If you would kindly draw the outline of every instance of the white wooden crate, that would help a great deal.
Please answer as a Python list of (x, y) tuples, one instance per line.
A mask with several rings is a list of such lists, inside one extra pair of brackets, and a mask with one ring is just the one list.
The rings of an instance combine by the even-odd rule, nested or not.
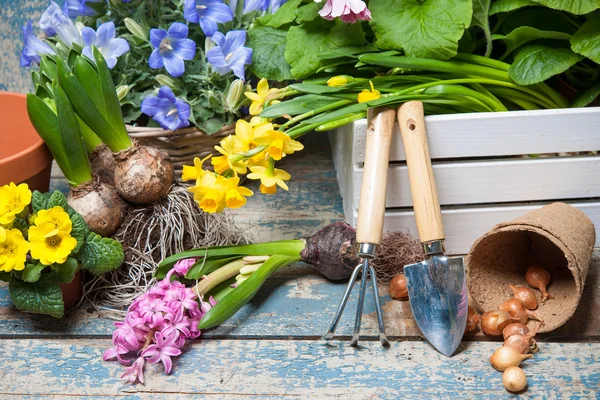
[[(554, 201), (563, 201), (582, 209), (600, 228), (600, 155), (571, 156), (564, 153), (600, 151), (600, 107), (592, 108), (426, 116), (426, 127), (445, 230), (447, 252), (453, 254), (466, 254), (475, 240), (498, 223), (515, 218), (529, 211)], [(363, 167), (366, 132), (366, 120), (360, 120), (330, 133), (334, 161), (343, 201), (346, 220), (354, 226), (356, 221)], [(407, 229), (417, 237), (404, 152), (397, 124), (391, 148), (384, 230), (391, 231)], [(559, 157), (522, 158), (518, 156), (535, 154), (541, 155), (561, 152)], [(600, 246), (600, 234), (596, 244)]]

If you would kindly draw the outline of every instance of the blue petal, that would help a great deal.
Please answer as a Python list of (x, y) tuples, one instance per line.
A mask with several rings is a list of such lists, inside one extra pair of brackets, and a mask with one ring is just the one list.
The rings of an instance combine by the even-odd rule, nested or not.
[(91, 51), (91, 47), (87, 46), (83, 48), (82, 53), (84, 56), (88, 58), (95, 64), (95, 59)]
[(106, 62), (109, 69), (111, 69), (115, 66), (117, 62), (117, 58), (113, 56), (114, 57), (108, 57), (110, 58), (105, 57)]
[(175, 105), (178, 111), (179, 117), (182, 120), (187, 121), (189, 118), (191, 114), (191, 108), (189, 104), (180, 99), (177, 99)]
[(183, 39), (187, 38), (188, 34), (188, 29), (187, 25), (177, 22), (175, 22), (169, 27), (168, 32), (168, 36), (171, 38), (179, 39)]
[(235, 52), (240, 48), (242, 48), (245, 43), (246, 39), (246, 32), (242, 30), (235, 30), (227, 33), (225, 46), (220, 46), (223, 47), (223, 53), (227, 55), (227, 54)]
[(121, 38), (116, 38), (118, 39), (114, 39), (110, 42), (109, 49), (110, 47), (110, 52), (113, 56), (118, 57), (124, 54), (130, 50), (130, 48), (129, 44), (126, 40)]
[(213, 20), (209, 18), (199, 18), (199, 23), (205, 35), (209, 37), (213, 35), (218, 30), (218, 26), (216, 22)]
[(207, 59), (210, 64), (214, 67), (220, 68), (225, 67), (227, 66), (227, 62), (225, 57), (223, 53), (220, 48), (216, 47), (213, 48), (208, 50), (206, 54)]
[(154, 120), (160, 124), (163, 129), (168, 130), (176, 130), (179, 125), (179, 120), (176, 114), (171, 114), (173, 115), (168, 116), (165, 114), (158, 114), (153, 117)]
[(269, 2), (268, 0), (249, 0), (244, 2), (243, 13), (245, 14), (249, 13), (253, 11), (264, 11), (268, 8)]
[(163, 58), (158, 49), (154, 49), (148, 61), (150, 67), (156, 69), (162, 68), (164, 66), (164, 62)]
[(185, 60), (189, 60), (193, 59), (196, 53), (196, 43), (191, 39), (184, 39), (182, 40), (172, 41), (171, 44), (173, 48), (173, 52), (177, 54), (181, 58)]
[(220, 47), (224, 47), (226, 44), (226, 39), (225, 35), (220, 32), (215, 32), (213, 36), (212, 34), (211, 40)]
[(27, 25), (23, 27), (23, 31), (24, 51), (29, 57), (33, 57), (33, 61), (39, 62), (39, 58), (38, 55), (49, 54), (55, 54), (54, 50), (46, 43), (36, 37), (33, 31), (32, 25), (32, 21), (28, 21)]
[(89, 27), (85, 27), (81, 29), (81, 33), (85, 46), (97, 45), (96, 44), (97, 40), (97, 36), (95, 31), (91, 28)]
[(150, 32), (150, 41), (153, 47), (158, 48), (160, 45), (163, 39), (167, 37), (167, 31), (166, 31), (162, 29), (151, 29)]
[(195, 0), (185, 0), (184, 9), (184, 19), (188, 21), (193, 23), (197, 23), (199, 22), (199, 18), (197, 10), (197, 5)]
[(243, 47), (245, 48), (240, 49), (234, 53), (232, 57), (229, 61), (229, 63), (235, 75), (240, 79), (245, 80), (245, 65), (251, 63), (252, 55), (252, 49)]
[(273, 14), (284, 4), (285, 4), (287, 0), (271, 0), (270, 7), (270, 13)]
[(185, 71), (184, 61), (181, 58), (174, 54), (170, 54), (163, 57), (166, 70), (171, 76), (176, 77), (183, 75)]
[(100, 25), (97, 30), (97, 47), (105, 47), (111, 40), (115, 38), (115, 27), (114, 22), (110, 21)]
[(166, 100), (170, 102), (169, 108), (172, 108), (175, 104), (177, 99), (174, 94), (172, 90), (169, 86), (163, 86), (159, 89), (158, 96), (160, 98)]
[(205, 19), (209, 18), (219, 23), (223, 23), (228, 22), (233, 20), (233, 15), (230, 8), (226, 4), (220, 3), (216, 3), (218, 4), (213, 4), (208, 7), (205, 11)]
[(151, 116), (168, 113), (173, 107), (173, 103), (166, 99), (162, 99), (158, 97), (152, 96), (153, 97), (148, 97), (143, 100), (141, 106), (141, 111), (145, 114)]

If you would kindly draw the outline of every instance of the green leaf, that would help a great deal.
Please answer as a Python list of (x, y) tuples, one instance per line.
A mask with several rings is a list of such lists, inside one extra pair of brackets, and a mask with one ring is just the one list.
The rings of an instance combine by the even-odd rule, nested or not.
[(75, 76), (100, 112), (106, 117), (106, 110), (102, 93), (102, 88), (99, 76), (97, 71), (95, 68), (87, 58), (82, 56), (77, 58), (73, 70)]
[(290, 66), (284, 57), (287, 31), (277, 29), (270, 27), (263, 27), (259, 26), (248, 31), (250, 39), (249, 46), (253, 49), (252, 58), (252, 63), (249, 69), (257, 76), (271, 80), (281, 81), (293, 79)]
[(80, 260), (82, 268), (87, 270), (96, 275), (117, 269), (122, 263), (124, 259), (124, 253), (122, 245), (115, 240), (108, 238), (104, 238), (90, 231), (85, 242), (80, 251)]
[(0, 281), (6, 282), (10, 282), (12, 275), (11, 273), (3, 271), (0, 271)]
[(501, 40), (505, 42), (506, 48), (503, 58), (505, 57), (519, 47), (528, 42), (539, 39), (547, 39), (568, 40), (571, 36), (567, 33), (552, 31), (539, 30), (535, 28), (527, 26), (522, 26), (515, 29), (507, 35), (493, 35), (493, 40)]
[(46, 209), (48, 209), (52, 208), (56, 206), (60, 206), (63, 210), (67, 211), (69, 207), (67, 200), (63, 193), (57, 190), (55, 190), (50, 196), (46, 205)]
[(535, 2), (545, 6), (551, 8), (558, 10), (565, 11), (569, 12), (573, 14), (580, 15), (586, 14), (600, 8), (600, 0), (534, 0)]
[(573, 51), (586, 57), (599, 64), (600, 64), (600, 10), (588, 16), (587, 20), (576, 32), (571, 39), (571, 47)]
[(573, 34), (576, 30), (568, 14), (548, 8), (537, 7), (533, 8), (528, 8), (517, 10), (508, 17), (504, 19), (499, 30), (504, 34), (508, 34), (517, 28), (523, 26), (528, 26), (545, 31), (555, 31)]
[(36, 190), (32, 193), (32, 205), (33, 213), (35, 214), (41, 210), (47, 209), (47, 205), (51, 194), (49, 193), (43, 193)]
[(27, 240), (28, 238), (28, 231), (29, 225), (26, 219), (21, 217), (16, 217), (13, 222), (12, 228), (17, 229), (22, 233), (24, 238)]
[(264, 109), (260, 116), (263, 118), (276, 118), (281, 116), (284, 114), (293, 116), (305, 113), (325, 105), (324, 103), (330, 104), (340, 100), (334, 98), (310, 94), (297, 97), (293, 99), (274, 104)]
[(88, 236), (89, 230), (87, 225), (85, 221), (81, 215), (77, 213), (75, 213), (70, 216), (72, 224), (71, 236), (77, 240), (77, 246), (73, 249), (72, 253), (77, 254), (85, 242), (85, 240)]
[(583, 59), (583, 57), (565, 48), (554, 48), (537, 45), (524, 47), (517, 55), (508, 72), (511, 79), (521, 85), (529, 85), (542, 82), (551, 77), (566, 71), (572, 66)]
[[(294, 26), (290, 28), (287, 34), (287, 44), (285, 50), (285, 58), (292, 68), (291, 71), (295, 79), (301, 79), (311, 75), (324, 65), (326, 61), (317, 56), (319, 52), (347, 46), (362, 46), (365, 41), (365, 35), (360, 24), (348, 24), (338, 21), (332, 24), (320, 20), (316, 20), (299, 26)], [(314, 49), (314, 51), (307, 51), (307, 49)]]
[(297, 9), (301, 2), (301, 0), (289, 0), (284, 4), (273, 14), (268, 14), (258, 19), (258, 22), (263, 25), (275, 28), (279, 28), (283, 25), (293, 22), (296, 18), (296, 13)]
[(309, 4), (299, 7), (296, 12), (296, 18), (295, 22), (299, 24), (306, 22), (312, 21), (319, 16), (319, 12), (323, 5), (316, 2), (310, 2)]
[(489, 15), (494, 15), (498, 13), (514, 11), (514, 10), (529, 6), (538, 6), (540, 5), (531, 0), (497, 0), (492, 3), (489, 10)]
[(49, 78), (50, 81), (53, 81), (57, 79), (57, 67), (56, 63), (47, 57), (42, 57), (40, 63), (40, 72), (44, 75)]
[(32, 283), (37, 281), (40, 279), (42, 270), (47, 266), (40, 263), (36, 264), (26, 264), (22, 272), (21, 279), (26, 282)]
[(52, 274), (57, 278), (59, 282), (66, 284), (71, 282), (78, 268), (78, 263), (76, 259), (72, 257), (68, 257), (66, 261), (62, 264), (54, 264), (52, 267)]
[(193, 279), (191, 280), (199, 279), (203, 276), (208, 274), (233, 261), (240, 258), (238, 255), (233, 257), (220, 258), (212, 259), (207, 259), (205, 262), (204, 258), (200, 259), (189, 269), (185, 276), (186, 279)]
[(492, 40), (490, 28), (489, 23), (489, 11), (491, 0), (473, 0), (473, 12), (472, 16), (471, 27), (477, 26), (483, 30), (486, 41), (486, 50), (485, 55), (487, 58), (491, 54), (492, 48)]
[(407, 56), (447, 60), (456, 55), (459, 40), (471, 22), (473, 8), (471, 0), (370, 0), (369, 7), (373, 17), (370, 23), (376, 38), (376, 45), (383, 49), (389, 49), (404, 50)]
[(600, 96), (600, 84), (599, 84), (587, 90), (576, 98), (571, 106), (572, 107), (585, 107), (591, 103)]
[(19, 310), (42, 314), (47, 314), (60, 319), (64, 313), (64, 307), (62, 291), (59, 283), (53, 275), (47, 274), (40, 278), (37, 282), (33, 283), (24, 282), (17, 279), (11, 279), (9, 286), (9, 293), (15, 305)]

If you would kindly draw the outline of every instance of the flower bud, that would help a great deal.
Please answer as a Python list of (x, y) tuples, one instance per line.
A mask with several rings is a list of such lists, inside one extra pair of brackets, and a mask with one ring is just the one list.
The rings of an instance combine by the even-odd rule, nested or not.
[(227, 91), (226, 96), (226, 102), (229, 108), (233, 109), (237, 109), (237, 107), (243, 94), (244, 88), (244, 82), (240, 79), (235, 79), (230, 85)]
[(338, 75), (340, 76), (335, 76), (331, 78), (327, 81), (327, 85), (331, 87), (340, 87), (348, 84), (353, 82), (354, 78), (350, 76), (346, 75)]
[(155, 76), (155, 80), (162, 86), (167, 86), (171, 88), (171, 89), (175, 89), (179, 86), (175, 80), (168, 76), (163, 74), (159, 74)]
[(120, 102), (121, 101), (126, 97), (129, 92), (131, 87), (128, 85), (121, 85), (116, 88), (117, 95)]
[(205, 40), (205, 53), (206, 53), (211, 49), (217, 45), (212, 41), (213, 40), (209, 37), (206, 37)]
[(139, 38), (144, 40), (148, 40), (148, 37), (149, 33), (141, 26), (135, 21), (133, 19), (129, 18), (125, 18), (124, 23), (126, 27), (129, 31), (130, 33)]

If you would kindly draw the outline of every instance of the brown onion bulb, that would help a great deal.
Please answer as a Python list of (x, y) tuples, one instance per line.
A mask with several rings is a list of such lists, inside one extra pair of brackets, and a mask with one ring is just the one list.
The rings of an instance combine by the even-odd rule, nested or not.
[(541, 291), (542, 295), (542, 302), (544, 302), (548, 299), (554, 298), (547, 293), (547, 287), (550, 281), (551, 277), (549, 273), (542, 267), (534, 264), (529, 267), (526, 272), (525, 277), (526, 280), (529, 285)]
[(115, 185), (114, 178), (114, 172), (116, 164), (113, 154), (107, 146), (103, 143), (92, 152), (89, 157), (93, 173), (98, 177), (101, 182), (113, 186)]
[(409, 298), (408, 293), (407, 282), (406, 278), (404, 274), (400, 274), (395, 276), (394, 276), (390, 282), (389, 289), (389, 294), (391, 298), (399, 300), (405, 300)]
[[(520, 353), (524, 354), (530, 352), (531, 349), (530, 346), (536, 345), (536, 341), (533, 339), (536, 334), (543, 324), (544, 323), (540, 323), (530, 330), (525, 334), (516, 333), (511, 335), (506, 338), (505, 337), (504, 346), (508, 346), (516, 348)], [(503, 333), (504, 336), (504, 330)]]
[(477, 325), (477, 324), (480, 320), (480, 315), (476, 313), (474, 309), (470, 306), (468, 306), (468, 312), (467, 321), (464, 333), (466, 334), (476, 329)]
[(504, 371), (510, 367), (518, 367), (523, 360), (533, 358), (533, 355), (529, 354), (521, 354), (518, 350), (513, 347), (507, 346), (502, 346), (495, 351), (490, 358), (490, 362), (494, 368), (500, 371)]
[(513, 292), (515, 298), (522, 302), (527, 309), (531, 310), (535, 310), (538, 306), (537, 299), (533, 290), (529, 288), (518, 286), (508, 285)]
[(529, 328), (524, 324), (519, 322), (517, 323), (513, 323), (508, 325), (503, 329), (502, 334), (504, 339), (506, 339), (511, 336), (515, 334), (525, 335), (529, 332)]
[(508, 391), (513, 392), (519, 392), (525, 388), (527, 384), (527, 380), (526, 376), (524, 372), (521, 368), (514, 366), (516, 367), (510, 367), (505, 370), (502, 376), (502, 381), (504, 386)]
[(511, 298), (506, 300), (503, 304), (499, 306), (499, 310), (505, 311), (509, 313), (512, 317), (518, 319), (521, 323), (525, 324), (530, 318), (535, 320), (542, 321), (541, 320), (536, 313), (527, 309), (522, 302), (515, 298)]
[(481, 317), (481, 326), (482, 330), (486, 335), (495, 336), (502, 336), (502, 331), (507, 325), (512, 323), (519, 322), (519, 320), (510, 316), (509, 312), (498, 310), (495, 310), (484, 313)]

